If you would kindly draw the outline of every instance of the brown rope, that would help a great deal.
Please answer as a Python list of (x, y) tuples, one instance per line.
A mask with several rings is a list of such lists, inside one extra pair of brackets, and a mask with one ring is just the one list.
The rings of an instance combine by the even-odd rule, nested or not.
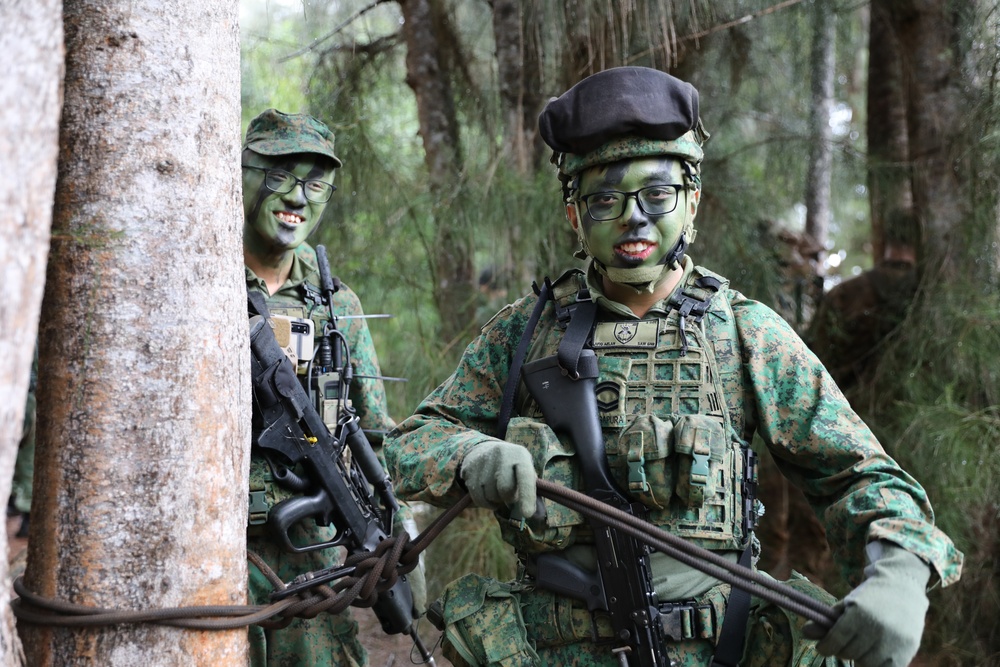
[[(405, 534), (382, 541), (373, 553), (354, 554), (345, 559), (344, 566), (354, 569), (331, 586), (321, 583), (267, 606), (225, 605), (169, 608), (133, 611), (108, 609), (79, 605), (33, 593), (24, 586), (22, 576), (14, 580), (14, 588), (20, 597), (10, 604), (18, 620), (41, 625), (91, 627), (129, 623), (148, 623), (203, 630), (227, 630), (256, 624), (269, 629), (285, 627), (296, 618), (312, 618), (321, 613), (340, 613), (350, 606), (369, 607), (375, 603), (379, 592), (392, 587), (400, 576), (414, 570), (419, 556), (455, 517), (471, 505), (471, 497), (467, 494), (439, 516), (413, 541)], [(731, 562), (713, 552), (703, 549), (631, 515), (576, 491), (539, 479), (537, 485), (539, 494), (620, 531), (692, 567), (824, 626), (830, 626), (838, 617), (831, 607), (763, 574)], [(277, 592), (288, 587), (257, 554), (248, 551), (248, 560), (258, 568)]]
[(537, 480), (538, 495), (552, 499), (567, 507), (599, 521), (715, 578), (787, 609), (825, 627), (830, 627), (839, 616), (831, 607), (785, 584), (756, 571), (732, 562), (713, 552), (697, 546), (627, 513), (584, 494), (544, 480)]
[[(143, 610), (119, 610), (75, 604), (61, 599), (42, 596), (28, 589), (20, 576), (14, 580), (14, 589), (19, 597), (10, 603), (17, 620), (39, 625), (70, 627), (94, 627), (123, 624), (147, 623), (201, 630), (228, 630), (253, 625), (269, 628), (283, 628), (297, 618), (312, 618), (321, 613), (340, 613), (350, 606), (369, 607), (375, 603), (379, 592), (392, 587), (400, 576), (411, 571), (417, 566), (419, 556), (447, 526), (456, 517), (471, 504), (471, 498), (467, 495), (439, 516), (412, 542), (406, 533), (382, 541), (373, 553), (354, 554), (345, 559), (345, 566), (353, 566), (355, 572), (332, 585), (318, 584), (305, 591), (268, 605), (221, 605), (178, 607)], [(247, 557), (251, 564), (258, 568), (276, 591), (284, 590), (287, 586), (255, 552), (248, 552)]]

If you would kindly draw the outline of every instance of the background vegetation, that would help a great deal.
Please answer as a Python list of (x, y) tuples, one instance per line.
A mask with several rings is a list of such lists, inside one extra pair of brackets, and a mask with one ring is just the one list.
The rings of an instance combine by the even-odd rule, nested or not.
[[(816, 4), (803, 1), (738, 0), (682, 2), (415, 0), (405, 2), (242, 0), (243, 125), (264, 108), (310, 112), (333, 126), (344, 162), (327, 222), (312, 241), (328, 245), (335, 273), (360, 293), (369, 313), (392, 313), (395, 318), (370, 322), (385, 374), (409, 379), (389, 386), (391, 411), (401, 420), (450, 372), (468, 340), (499, 306), (527, 291), (532, 281), (572, 266), (575, 245), (561, 211), (558, 182), (529, 125), (541, 104), (590, 72), (625, 63), (659, 67), (694, 83), (701, 92), (701, 114), (710, 132), (694, 260), (727, 275), (738, 290), (779, 307), (803, 331), (818, 293), (811, 277), (819, 273), (826, 288), (871, 266), (881, 241), (878, 220), (887, 203), (871, 198), (874, 151), (868, 125), (870, 83), (869, 38), (875, 11), (888, 11), (911, 67), (922, 57), (905, 37), (916, 21), (910, 2), (830, 2), (835, 52), (828, 140), (832, 163), (826, 254), (818, 268), (787, 261), (796, 246), (778, 241), (778, 230), (798, 236), (806, 229), (809, 159), (817, 144), (811, 126)], [(949, 19), (939, 24), (950, 61), (948, 90), (909, 88), (910, 158), (892, 168), (906, 172), (913, 205), (926, 224), (921, 249), (921, 288), (905, 322), (888, 340), (877, 371), (852, 399), (888, 450), (928, 488), (940, 525), (967, 556), (965, 573), (958, 587), (933, 591), (931, 619), (921, 656), (929, 664), (986, 664), (1000, 656), (1000, 521), (1000, 458), (996, 446), (1000, 429), (1000, 292), (997, 288), (997, 70), (1000, 61), (995, 2), (932, 3)], [(462, 531), (450, 531), (466, 548), (456, 567), (509, 573), (509, 553), (471, 518)], [(423, 5), (443, 94), (423, 98), (414, 58)], [(927, 161), (942, 148), (915, 129), (927, 110), (940, 112), (946, 159)], [(442, 140), (430, 142), (424, 109), (435, 103), (453, 120)], [(491, 291), (479, 290), (478, 278), (488, 268), (496, 279)], [(429, 158), (443, 146), (452, 148), (442, 169)], [(502, 21), (513, 6), (517, 30), (501, 30)], [(516, 36), (516, 68), (502, 54)], [(520, 77), (521, 86), (511, 95), (510, 71)], [(432, 573), (445, 580), (453, 574), (434, 567)], [(523, 134), (511, 130), (519, 111)]]

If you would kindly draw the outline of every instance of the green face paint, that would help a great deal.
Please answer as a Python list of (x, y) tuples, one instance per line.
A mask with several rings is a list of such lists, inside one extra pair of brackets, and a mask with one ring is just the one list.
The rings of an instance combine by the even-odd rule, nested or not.
[[(303, 243), (319, 222), (328, 203), (316, 203), (306, 198), (302, 184), (296, 183), (289, 193), (280, 194), (272, 191), (265, 186), (265, 171), (244, 168), (242, 172), (244, 216), (244, 245), (253, 255), (262, 256), (294, 249)], [(265, 156), (245, 150), (242, 165), (272, 169), (282, 169), (303, 180), (312, 179), (333, 183), (334, 170), (330, 160), (320, 155), (308, 153), (274, 156)]]
[[(689, 207), (689, 192), (683, 188), (678, 191), (676, 206), (668, 213), (656, 215), (647, 213), (642, 210), (655, 210), (656, 198), (663, 195), (658, 189), (626, 197), (622, 214), (613, 220), (597, 221), (594, 217), (605, 217), (607, 209), (602, 205), (605, 200), (622, 196), (610, 194), (606, 197), (589, 197), (594, 206), (593, 213), (584, 202), (589, 196), (601, 193), (630, 193), (653, 186), (683, 186), (685, 180), (680, 161), (667, 157), (626, 160), (590, 168), (581, 173), (579, 193), (579, 234), (588, 253), (609, 269), (651, 269), (660, 265), (675, 246), (691, 214)], [(643, 208), (639, 206), (638, 198), (645, 198), (647, 203)], [(638, 271), (644, 275), (649, 271)]]

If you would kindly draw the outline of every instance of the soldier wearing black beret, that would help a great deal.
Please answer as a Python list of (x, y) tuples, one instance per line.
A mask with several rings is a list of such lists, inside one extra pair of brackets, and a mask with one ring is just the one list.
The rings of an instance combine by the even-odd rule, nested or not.
[[(457, 665), (648, 665), (606, 614), (591, 612), (585, 599), (599, 569), (593, 526), (579, 514), (535, 493), (538, 478), (587, 492), (580, 461), (596, 448), (577, 448), (564, 427), (586, 412), (578, 405), (562, 405), (558, 432), (523, 380), (541, 363), (557, 362), (564, 378), (580, 377), (584, 352), (595, 354), (594, 402), (578, 398), (596, 411), (609, 475), (651, 524), (733, 562), (753, 568), (760, 548), (752, 529), (762, 512), (754, 497), (752, 439), (758, 433), (785, 476), (803, 491), (831, 538), (835, 558), (856, 588), (840, 602), (795, 573), (787, 584), (835, 607), (841, 615), (832, 628), (818, 627), (770, 602), (750, 597), (698, 569), (655, 550), (637, 564), (648, 570), (656, 607), (635, 610), (665, 627), (660, 664), (691, 666), (856, 665), (908, 665), (922, 636), (928, 582), (954, 583), (960, 577), (962, 555), (937, 527), (924, 489), (887, 455), (868, 427), (855, 415), (823, 366), (777, 313), (731, 288), (726, 278), (694, 263), (689, 255), (701, 191), (705, 133), (696, 88), (659, 70), (623, 66), (588, 77), (546, 106), (538, 121), (542, 137), (553, 150), (568, 220), (579, 239), (587, 270), (570, 270), (538, 295), (532, 293), (501, 310), (469, 345), (457, 369), (386, 440), (386, 457), (401, 496), (448, 507), (468, 492), (475, 504), (494, 510), (503, 536), (517, 552), (521, 566), (518, 580), (506, 584), (471, 574), (448, 585), (435, 613), (445, 630), (445, 653)], [(539, 568), (542, 557), (565, 576), (556, 582)]]

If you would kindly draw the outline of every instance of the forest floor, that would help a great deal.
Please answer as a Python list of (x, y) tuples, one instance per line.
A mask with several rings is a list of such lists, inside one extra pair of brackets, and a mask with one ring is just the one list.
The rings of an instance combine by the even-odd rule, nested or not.
[[(359, 625), (359, 639), (368, 651), (370, 667), (403, 667), (420, 662), (419, 654), (408, 635), (388, 635), (384, 633), (374, 613), (369, 609), (352, 609), (353, 614)], [(441, 655), (440, 647), (434, 645), (441, 633), (425, 620), (421, 620), (419, 627), (420, 638), (428, 649), (434, 649), (434, 659), (437, 667), (451, 667), (452, 663)]]
[[(419, 656), (409, 635), (388, 635), (383, 632), (374, 612), (369, 608), (352, 609), (352, 613), (359, 625), (359, 640), (369, 653), (369, 667), (405, 667), (412, 664), (410, 657), (411, 651), (419, 663)], [(21, 522), (19, 517), (7, 517), (6, 526), (8, 541), (8, 557), (11, 581), (16, 576), (23, 573), (26, 564), (28, 539), (15, 537)], [(421, 639), (429, 649), (441, 634), (424, 620), (420, 624)], [(436, 650), (434, 658), (438, 667), (451, 667), (452, 663), (440, 655), (440, 650)]]

